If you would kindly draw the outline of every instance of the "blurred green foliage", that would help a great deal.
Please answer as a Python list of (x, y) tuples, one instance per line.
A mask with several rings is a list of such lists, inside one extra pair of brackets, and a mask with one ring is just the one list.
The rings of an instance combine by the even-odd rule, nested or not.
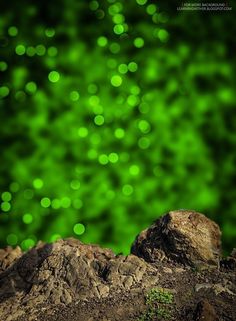
[(233, 12), (202, 13), (198, 12), (176, 12), (177, 0), (168, 5), (165, 1), (123, 0), (83, 1), (79, 0), (41, 1), (14, 1), (1, 3), (0, 36), (0, 71), (1, 165), (0, 181), (1, 191), (0, 246), (20, 244), (25, 250), (40, 240), (53, 241), (61, 237), (75, 236), (86, 242), (92, 242), (128, 253), (130, 245), (137, 233), (166, 211), (181, 208), (195, 209), (204, 213), (218, 222), (223, 230), (224, 248), (228, 251), (236, 242), (235, 165), (236, 120), (234, 110), (236, 85), (233, 43), (235, 27)]

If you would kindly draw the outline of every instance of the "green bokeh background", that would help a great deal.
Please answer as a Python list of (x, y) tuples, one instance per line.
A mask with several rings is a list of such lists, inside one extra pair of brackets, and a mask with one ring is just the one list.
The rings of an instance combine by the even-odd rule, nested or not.
[(111, 247), (114, 251), (128, 253), (130, 245), (137, 233), (162, 214), (170, 210), (183, 208), (199, 210), (218, 222), (223, 232), (224, 248), (227, 253), (236, 244), (236, 231), (235, 146), (236, 141), (235, 92), (236, 79), (235, 64), (235, 12), (177, 12), (178, 0), (168, 4), (164, 1), (128, 0), (84, 1), (80, 0), (36, 1), (23, 0), (1, 3), (0, 36), (0, 110), (1, 162), (0, 185), (1, 191), (0, 246), (19, 244), (24, 250), (34, 245), (38, 240), (53, 241), (61, 237), (77, 237), (84, 242), (91, 242)]

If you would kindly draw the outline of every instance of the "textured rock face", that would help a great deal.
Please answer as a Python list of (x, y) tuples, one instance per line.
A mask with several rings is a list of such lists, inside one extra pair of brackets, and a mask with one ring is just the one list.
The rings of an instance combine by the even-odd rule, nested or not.
[[(15, 320), (15, 316), (23, 314), (22, 303), (24, 306), (24, 310), (31, 309), (32, 304), (36, 306), (44, 303), (48, 303), (58, 305), (63, 304), (67, 305), (78, 300), (85, 300), (100, 299), (108, 297), (112, 293), (119, 293), (133, 287), (138, 287), (142, 288), (149, 287), (158, 281), (158, 274), (152, 266), (148, 265), (141, 259), (133, 255), (125, 256), (121, 255), (117, 256), (109, 249), (103, 249), (95, 245), (86, 245), (75, 239), (59, 240), (53, 244), (40, 244), (22, 256), (14, 264), (14, 260), (7, 261), (7, 256), (9, 259), (14, 257), (15, 250), (13, 250), (11, 256), (5, 254), (10, 251), (9, 247), (3, 256), (5, 260), (5, 269), (0, 276), (0, 315), (8, 321)], [(9, 317), (9, 305), (8, 301), (13, 298), (17, 299)], [(27, 300), (25, 296), (27, 292)]]
[[(187, 211), (175, 211), (167, 214), (138, 236), (132, 247), (133, 254), (127, 256), (114, 254), (111, 250), (101, 248), (96, 245), (86, 245), (75, 239), (60, 240), (52, 244), (39, 243), (36, 247), (23, 254), (19, 247), (13, 249), (9, 247), (0, 251), (0, 320), (9, 321), (112, 321), (138, 321), (140, 315), (145, 315), (145, 308), (148, 312), (150, 307), (145, 305), (145, 299), (151, 289), (165, 289), (165, 293), (171, 293), (173, 300), (166, 311), (165, 303), (168, 297), (157, 296), (164, 305), (160, 307), (160, 311), (155, 312), (158, 316), (157, 321), (161, 320), (159, 313), (170, 315), (168, 321), (183, 321), (204, 320), (213, 321), (216, 314), (221, 316), (221, 321), (231, 321), (236, 320), (236, 308), (234, 303), (236, 296), (236, 278), (235, 251), (218, 266), (218, 262), (220, 255), (220, 232), (218, 226), (199, 213)], [(195, 270), (190, 265), (200, 263), (206, 265), (206, 269)], [(214, 265), (208, 270), (209, 264)], [(202, 301), (205, 297), (208, 301)]]
[(132, 246), (131, 252), (136, 255), (143, 258), (147, 261), (152, 262), (157, 262), (160, 260), (168, 258), (175, 261), (188, 265), (196, 266), (204, 264), (214, 265), (218, 266), (221, 255), (221, 233), (217, 224), (201, 214), (193, 211), (180, 210), (170, 212), (158, 220), (149, 228), (140, 233)]

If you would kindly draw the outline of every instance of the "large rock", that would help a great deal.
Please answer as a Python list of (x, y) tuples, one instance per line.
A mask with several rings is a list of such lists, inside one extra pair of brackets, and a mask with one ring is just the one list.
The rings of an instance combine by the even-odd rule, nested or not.
[(150, 227), (139, 234), (132, 246), (131, 253), (143, 258), (147, 261), (152, 262), (156, 262), (168, 258), (174, 261), (193, 266), (205, 264), (218, 266), (221, 253), (221, 233), (217, 224), (201, 214), (194, 211), (182, 210), (172, 211), (159, 219)]

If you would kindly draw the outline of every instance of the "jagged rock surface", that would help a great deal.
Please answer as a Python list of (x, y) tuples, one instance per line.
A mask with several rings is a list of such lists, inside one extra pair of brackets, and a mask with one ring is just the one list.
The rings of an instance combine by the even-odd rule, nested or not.
[[(199, 213), (186, 211), (177, 211), (169, 213), (151, 226), (151, 228), (140, 234), (132, 247), (132, 252), (137, 255), (115, 255), (110, 249), (103, 249), (98, 246), (82, 244), (79, 240), (72, 239), (60, 240), (52, 244), (40, 243), (26, 253), (22, 253), (19, 247), (13, 249), (9, 247), (0, 251), (0, 321), (29, 321), (33, 320), (46, 321), (107, 321), (111, 320), (123, 321), (130, 320), (137, 321), (148, 307), (145, 301), (145, 296), (152, 288), (164, 288), (173, 294), (174, 300), (170, 309), (172, 313), (168, 320), (182, 321), (205, 320), (211, 321), (214, 316), (214, 311), (220, 317), (220, 321), (236, 321), (236, 308), (234, 303), (236, 299), (236, 286), (235, 251), (219, 265), (220, 253), (220, 232), (217, 225)], [(199, 268), (198, 262), (207, 266), (203, 269)], [(151, 320), (145, 319), (151, 321), (162, 320), (159, 318)], [(197, 234), (202, 234), (200, 239)]]
[[(158, 275), (155, 270), (151, 265), (147, 265), (145, 261), (133, 255), (125, 256), (121, 255), (117, 256), (109, 249), (103, 249), (94, 245), (86, 245), (75, 239), (58, 240), (53, 244), (39, 245), (20, 257), (17, 262), (9, 267), (9, 264), (1, 265), (7, 267), (0, 275), (0, 296), (2, 301), (0, 310), (6, 321), (14, 320), (14, 310), (10, 316), (7, 307), (9, 302), (13, 297), (16, 301), (12, 310), (16, 309), (16, 315), (23, 314), (22, 305), (27, 309), (31, 310), (31, 305), (36, 306), (46, 302), (53, 305), (58, 305), (62, 304), (66, 305), (79, 300), (87, 300), (107, 298), (110, 294), (119, 293), (135, 286), (141, 288), (155, 284), (158, 280)], [(35, 309), (34, 316), (38, 313)], [(9, 247), (6, 252), (9, 253)]]
[(181, 210), (179, 211), (173, 211), (157, 220), (153, 225), (139, 234), (132, 247), (131, 252), (136, 255), (143, 258), (147, 261), (152, 262), (159, 261), (160, 259), (169, 258), (174, 261), (193, 266), (203, 264), (218, 265), (221, 255), (221, 233), (218, 225), (203, 215), (194, 211)]

